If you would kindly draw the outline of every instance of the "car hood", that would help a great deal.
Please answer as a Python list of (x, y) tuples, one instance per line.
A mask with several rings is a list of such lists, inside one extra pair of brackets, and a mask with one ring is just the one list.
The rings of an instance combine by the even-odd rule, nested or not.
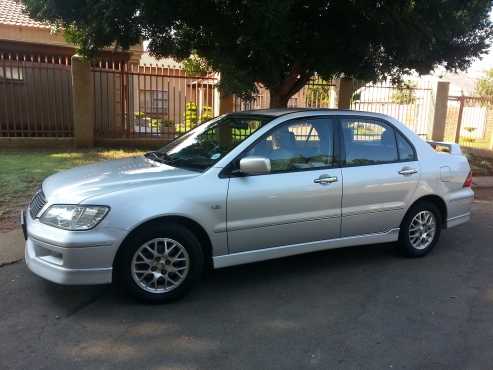
[(154, 184), (181, 181), (200, 175), (200, 173), (170, 166), (152, 161), (143, 156), (123, 159), (106, 161), (74, 168), (69, 170), (60, 172), (47, 178), (43, 183), (43, 190), (48, 202), (62, 204), (77, 204), (88, 198), (126, 190), (130, 188), (149, 186)]

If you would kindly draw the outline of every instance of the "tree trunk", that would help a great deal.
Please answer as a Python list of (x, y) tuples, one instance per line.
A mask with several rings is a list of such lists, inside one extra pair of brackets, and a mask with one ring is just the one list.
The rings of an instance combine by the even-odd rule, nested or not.
[(309, 72), (299, 73), (299, 69), (295, 69), (281, 84), (275, 87), (271, 87), (269, 90), (270, 94), (270, 108), (286, 108), (290, 98), (300, 90), (302, 89), (312, 76), (312, 73)]
[(281, 95), (277, 90), (271, 89), (270, 92), (270, 108), (286, 108), (288, 102), (290, 98), (290, 96)]

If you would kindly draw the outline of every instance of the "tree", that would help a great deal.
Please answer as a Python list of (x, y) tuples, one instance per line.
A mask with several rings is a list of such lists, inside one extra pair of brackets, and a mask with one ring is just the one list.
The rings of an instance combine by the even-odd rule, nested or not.
[(392, 92), (391, 101), (396, 104), (405, 105), (413, 104), (416, 100), (416, 97), (414, 89), (416, 88), (416, 84), (412, 82), (408, 81), (409, 82), (404, 82), (397, 87), (396, 91)]
[(272, 107), (283, 107), (294, 94), (316, 73), (324, 79), (345, 76), (370, 81), (386, 77), (397, 79), (413, 70), (424, 75), (438, 65), (444, 65), (447, 70), (466, 69), (473, 59), (486, 51), (493, 33), (493, 28), (489, 16), (492, 0), (381, 0), (377, 1), (361, 0), (244, 0), (240, 1), (226, 0), (23, 0), (31, 16), (64, 27), (71, 40), (78, 44), (82, 53), (89, 56), (101, 48), (116, 45), (125, 49), (143, 38), (150, 40), (149, 50), (157, 56), (170, 56), (182, 60), (193, 54), (205, 59), (210, 68), (221, 73), (221, 88), (224, 93), (234, 93), (247, 98), (256, 92), (255, 81), (270, 89)]
[(485, 97), (493, 99), (493, 68), (486, 71), (485, 76), (479, 79), (476, 83), (475, 90), (475, 94), (482, 97)]

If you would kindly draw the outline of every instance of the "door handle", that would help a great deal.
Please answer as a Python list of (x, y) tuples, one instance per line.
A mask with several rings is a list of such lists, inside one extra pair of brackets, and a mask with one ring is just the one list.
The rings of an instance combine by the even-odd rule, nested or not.
[(407, 176), (414, 174), (418, 172), (416, 169), (409, 167), (404, 167), (398, 172), (400, 175)]
[(313, 180), (314, 182), (315, 183), (324, 184), (328, 184), (339, 181), (337, 180), (339, 179), (335, 176), (325, 175), (321, 175), (320, 177)]

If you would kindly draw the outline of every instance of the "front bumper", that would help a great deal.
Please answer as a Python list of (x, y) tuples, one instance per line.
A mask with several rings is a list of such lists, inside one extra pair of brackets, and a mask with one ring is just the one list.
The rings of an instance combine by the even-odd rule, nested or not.
[(70, 248), (64, 248), (42, 242), (29, 237), (26, 242), (25, 253), (25, 261), (30, 270), (35, 274), (47, 280), (64, 285), (86, 285), (111, 283), (112, 279), (112, 267), (86, 268), (65, 267), (72, 265), (88, 265), (82, 262), (93, 257), (99, 258), (103, 255), (108, 253), (108, 247)]
[(23, 216), (26, 233), (25, 254), (25, 260), (28, 267), (33, 273), (47, 280), (64, 285), (87, 285), (112, 283), (112, 267), (114, 258), (119, 245), (124, 236), (124, 231), (119, 229), (99, 227), (93, 230), (75, 232), (58, 229), (41, 223), (36, 219), (32, 219), (29, 212), (25, 211)]

